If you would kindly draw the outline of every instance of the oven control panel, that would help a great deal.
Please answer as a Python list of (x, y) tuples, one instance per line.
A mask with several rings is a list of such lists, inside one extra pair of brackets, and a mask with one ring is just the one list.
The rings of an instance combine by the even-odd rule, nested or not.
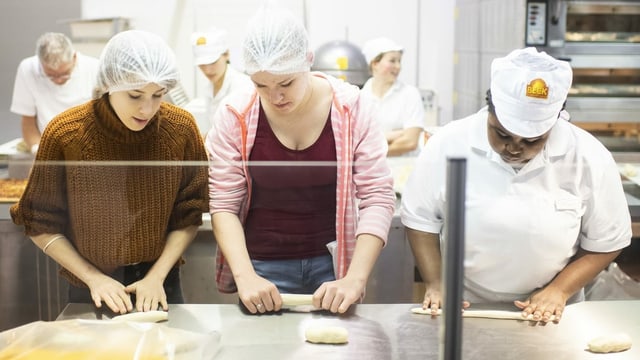
[(547, 1), (527, 1), (526, 16), (526, 21), (525, 42), (526, 46), (547, 46), (547, 34), (546, 30), (547, 20)]

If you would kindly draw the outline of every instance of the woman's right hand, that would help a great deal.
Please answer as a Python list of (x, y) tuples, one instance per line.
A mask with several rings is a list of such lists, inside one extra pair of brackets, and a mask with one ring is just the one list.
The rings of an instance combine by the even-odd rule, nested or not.
[(117, 313), (124, 314), (132, 310), (133, 306), (130, 296), (125, 290), (125, 286), (109, 276), (102, 274), (98, 274), (90, 279), (87, 283), (90, 290), (92, 299), (97, 307), (100, 308), (103, 302), (108, 306), (110, 310)]
[(238, 294), (240, 299), (244, 305), (252, 314), (269, 312), (274, 311), (279, 311), (282, 306), (282, 300), (279, 292), (275, 284), (260, 276), (254, 273), (246, 277), (235, 279), (238, 290)]
[(427, 287), (425, 291), (422, 307), (425, 311), (426, 310), (430, 309), (432, 315), (437, 315), (437, 311), (441, 308), (442, 304), (442, 296), (440, 290)]
[[(425, 291), (424, 299), (422, 305), (423, 310), (431, 309), (431, 315), (437, 315), (438, 311), (443, 305), (442, 300), (442, 296), (440, 290), (428, 287), (427, 287)], [(470, 302), (466, 301), (462, 301), (462, 309), (464, 310), (470, 306)]]

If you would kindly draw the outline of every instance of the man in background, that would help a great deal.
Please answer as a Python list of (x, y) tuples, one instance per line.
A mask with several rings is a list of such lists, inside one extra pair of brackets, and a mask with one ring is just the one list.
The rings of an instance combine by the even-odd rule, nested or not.
[(21, 116), (21, 126), (23, 139), (27, 149), (32, 153), (36, 153), (40, 140), (41, 134), (51, 119), (64, 110), (90, 100), (94, 89), (98, 67), (98, 59), (76, 52), (70, 39), (62, 33), (47, 32), (39, 37), (36, 47), (36, 55), (23, 59), (18, 66), (10, 111)]

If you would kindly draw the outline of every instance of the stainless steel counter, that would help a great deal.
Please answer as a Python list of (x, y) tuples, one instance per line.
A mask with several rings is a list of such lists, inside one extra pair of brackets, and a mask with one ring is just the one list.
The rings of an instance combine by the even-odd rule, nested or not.
[[(0, 214), (6, 214), (7, 220), (0, 218), (0, 311), (0, 331), (37, 320), (53, 320), (67, 303), (67, 283), (57, 275), (59, 265), (42, 253), (24, 234), (24, 229), (9, 220), (9, 204), (0, 204)], [(405, 303), (413, 301), (414, 263), (409, 243), (404, 240), (404, 230), (397, 216), (393, 221), (389, 235), (389, 242), (376, 263), (367, 285), (365, 303)], [(222, 294), (215, 287), (215, 255), (217, 246), (211, 228), (209, 215), (205, 214), (203, 218), (204, 222), (194, 241), (185, 252), (184, 257), (186, 261), (181, 270), (181, 277), (184, 296), (187, 303), (235, 304), (238, 300), (237, 294)]]
[[(168, 326), (204, 333), (215, 331), (221, 334), (221, 349), (215, 359), (365, 359), (369, 360), (396, 359), (439, 359), (439, 318), (410, 313), (413, 304), (362, 304), (353, 306), (347, 314), (339, 316), (323, 312), (309, 313), (283, 313), (271, 315), (244, 315), (237, 305), (223, 304), (213, 305), (188, 304), (170, 306)], [(568, 306), (561, 321), (557, 324), (551, 323), (544, 325), (524, 321), (463, 318), (463, 359), (518, 359), (522, 360), (553, 359), (640, 359), (640, 301), (625, 301), (584, 302)], [(337, 325), (347, 328), (349, 332), (349, 343), (342, 345), (324, 345), (307, 343), (304, 339), (304, 332), (307, 327), (316, 324)], [(593, 354), (586, 350), (588, 341), (594, 337), (622, 331), (632, 337), (634, 344), (630, 350), (614, 354)], [(62, 320), (75, 318), (96, 319), (101, 317), (90, 304), (69, 304), (57, 319)], [(493, 307), (503, 309), (505, 305)]]
[[(0, 311), (0, 331), (35, 320), (53, 320), (67, 303), (67, 283), (57, 276), (58, 265), (39, 250), (23, 233), (24, 229), (10, 221), (9, 210), (11, 204), (0, 203), (0, 271)], [(424, 291), (415, 286), (414, 261), (409, 244), (405, 239), (404, 229), (397, 214), (392, 221), (387, 245), (378, 259), (367, 284), (366, 296), (364, 302), (368, 304), (388, 304), (410, 303), (421, 297)], [(186, 262), (182, 267), (182, 285), (186, 302), (198, 304), (234, 304), (238, 302), (236, 294), (222, 294), (216, 290), (214, 265), (215, 261), (216, 243), (211, 230), (210, 218), (206, 213), (203, 218), (204, 222), (196, 238), (185, 253)], [(627, 193), (630, 211), (635, 221), (640, 221), (640, 186), (631, 183)], [(616, 154), (616, 161), (640, 163), (640, 153)], [(634, 235), (640, 234), (640, 222), (635, 222), (634, 227)], [(399, 177), (404, 178), (408, 173), (400, 170)]]

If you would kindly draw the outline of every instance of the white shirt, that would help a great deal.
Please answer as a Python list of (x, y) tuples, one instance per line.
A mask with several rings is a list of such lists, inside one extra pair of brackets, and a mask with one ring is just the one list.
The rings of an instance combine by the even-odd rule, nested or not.
[[(419, 90), (415, 87), (396, 81), (388, 91), (380, 98), (376, 96), (372, 93), (372, 77), (364, 85), (361, 91), (363, 95), (371, 98), (375, 107), (374, 120), (377, 121), (384, 133), (389, 132), (393, 130), (406, 129), (415, 127), (424, 128), (425, 123), (424, 104)], [(417, 149), (408, 153), (402, 155), (404, 156), (417, 156), (422, 148), (422, 141), (419, 141), (419, 145)]]
[(22, 116), (36, 116), (38, 128), (42, 133), (53, 117), (65, 110), (90, 100), (95, 87), (98, 71), (98, 59), (78, 53), (75, 66), (68, 81), (61, 85), (54, 84), (44, 73), (36, 55), (22, 60), (18, 67), (14, 86), (13, 97), (10, 111)]
[(447, 159), (451, 156), (465, 155), (466, 166), (465, 261), (465, 299), (472, 301), (504, 301), (523, 300), (534, 290), (544, 286), (565, 267), (579, 247), (591, 252), (608, 252), (618, 250), (630, 244), (631, 234), (630, 216), (617, 167), (609, 151), (596, 139), (585, 131), (561, 119), (552, 129), (544, 149), (517, 172), (502, 160), (489, 144), (487, 133), (487, 111), (486, 107), (474, 115), (449, 123), (429, 139), (408, 180), (402, 198), (401, 218), (404, 226), (429, 233), (440, 233), (443, 227), (445, 212)]
[(205, 135), (213, 126), (214, 115), (218, 108), (223, 98), (235, 91), (249, 91), (255, 88), (254, 84), (246, 74), (242, 73), (228, 65), (227, 66), (222, 85), (218, 92), (214, 96), (213, 91), (213, 84), (208, 81), (204, 98), (204, 115), (198, 109), (198, 104), (201, 103), (202, 98), (193, 100), (185, 106), (185, 109), (193, 113), (201, 133)]

